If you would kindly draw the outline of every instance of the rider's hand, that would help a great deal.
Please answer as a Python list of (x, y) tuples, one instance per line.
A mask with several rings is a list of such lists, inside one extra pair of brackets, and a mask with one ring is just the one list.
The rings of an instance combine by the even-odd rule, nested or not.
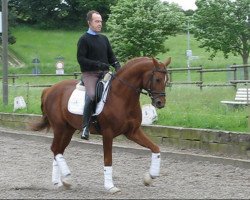
[(116, 73), (121, 67), (121, 66), (119, 62), (118, 61), (112, 64), (112, 65), (115, 69)]
[(103, 71), (107, 71), (106, 70), (108, 71), (109, 69), (109, 64), (104, 63), (100, 62), (98, 64), (98, 68)]

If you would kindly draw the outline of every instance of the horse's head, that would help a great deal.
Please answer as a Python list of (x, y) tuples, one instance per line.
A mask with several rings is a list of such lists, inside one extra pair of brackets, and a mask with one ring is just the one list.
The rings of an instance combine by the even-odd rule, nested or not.
[(145, 76), (143, 82), (143, 87), (148, 93), (152, 101), (152, 105), (156, 107), (157, 108), (163, 108), (165, 105), (166, 100), (165, 97), (166, 96), (165, 92), (165, 88), (168, 81), (167, 68), (171, 61), (171, 58), (169, 58), (164, 62), (162, 63), (153, 58), (152, 61), (152, 70), (148, 71)]

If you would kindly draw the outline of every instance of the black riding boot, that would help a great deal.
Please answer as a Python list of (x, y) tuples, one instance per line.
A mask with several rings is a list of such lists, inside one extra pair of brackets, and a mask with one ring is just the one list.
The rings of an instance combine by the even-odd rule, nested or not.
[(84, 121), (83, 126), (83, 131), (81, 135), (81, 139), (89, 140), (89, 130), (91, 115), (92, 115), (94, 102), (86, 95), (84, 109), (83, 117)]

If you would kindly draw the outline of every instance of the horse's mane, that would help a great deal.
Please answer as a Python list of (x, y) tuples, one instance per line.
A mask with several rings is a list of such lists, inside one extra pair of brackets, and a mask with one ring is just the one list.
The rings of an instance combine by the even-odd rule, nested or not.
[(125, 68), (129, 66), (131, 66), (136, 63), (141, 61), (142, 60), (148, 60), (152, 58), (146, 57), (136, 57), (134, 58), (133, 58), (129, 60), (124, 64), (123, 68)]

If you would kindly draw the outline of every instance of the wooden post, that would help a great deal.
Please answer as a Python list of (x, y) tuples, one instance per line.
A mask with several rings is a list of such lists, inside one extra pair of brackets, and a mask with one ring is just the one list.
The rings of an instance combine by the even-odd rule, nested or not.
[[(237, 79), (237, 68), (233, 66), (237, 64), (235, 63), (231, 66), (229, 67), (232, 68), (234, 70), (233, 73), (233, 80), (236, 81)], [(237, 88), (237, 83), (236, 82), (232, 84), (234, 84), (235, 91)]]
[(200, 65), (201, 68), (199, 72), (200, 72), (200, 83), (201, 81), (200, 86), (200, 90), (202, 90), (203, 79), (203, 75), (202, 72), (203, 74), (202, 69), (202, 65)]
[(8, 67), (8, 1), (6, 0), (2, 0), (2, 46), (3, 50), (2, 53), (3, 71), (3, 103), (4, 105), (8, 105)]
[(248, 80), (249, 79), (248, 70), (248, 66), (244, 66), (243, 68), (244, 72), (244, 80)]
[(250, 134), (250, 112), (249, 97), (249, 85), (250, 84), (246, 83), (247, 95), (247, 111), (248, 125), (248, 131)]
[[(169, 74), (169, 84), (168, 84), (171, 90), (172, 86), (172, 82), (173, 78), (172, 75), (172, 71), (169, 70), (168, 72)], [(167, 67), (170, 69), (171, 69), (171, 66)]]
[(234, 63), (230, 66), (231, 70), (233, 68), (234, 69), (233, 74), (233, 79), (234, 81), (237, 80), (237, 70), (236, 63)]
[(77, 79), (78, 77), (77, 72), (74, 72), (74, 78)]
[(248, 116), (247, 115), (248, 121), (248, 131), (250, 134), (250, 105), (248, 105), (247, 108), (247, 114)]
[(249, 104), (249, 94), (250, 96), (249, 91), (248, 83), (246, 83), (247, 95), (247, 104)]

